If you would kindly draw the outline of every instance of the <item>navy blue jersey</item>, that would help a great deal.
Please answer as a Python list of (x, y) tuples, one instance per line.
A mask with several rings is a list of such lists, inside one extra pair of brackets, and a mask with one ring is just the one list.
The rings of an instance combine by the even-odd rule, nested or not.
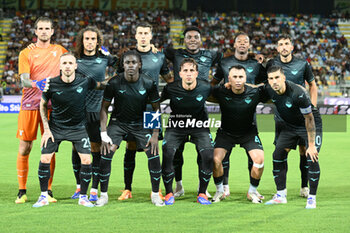
[(50, 127), (57, 127), (63, 129), (77, 129), (85, 127), (85, 106), (86, 98), (88, 91), (96, 87), (96, 82), (94, 79), (83, 76), (77, 73), (74, 80), (72, 83), (67, 83), (63, 82), (60, 76), (50, 79), (50, 83), (48, 91), (42, 93), (42, 98), (46, 101), (51, 100), (52, 106), (52, 111), (49, 122)]
[[(170, 99), (171, 117), (171, 122), (177, 122), (181, 121), (186, 122), (204, 121), (208, 120), (208, 116), (205, 105), (206, 100), (210, 95), (211, 91), (211, 87), (208, 81), (201, 80), (197, 80), (197, 86), (192, 90), (185, 90), (182, 85), (182, 80), (178, 80), (168, 84), (164, 87), (161, 98), (161, 101), (168, 99)], [(185, 128), (198, 128), (191, 124), (190, 124)]]
[(227, 132), (236, 135), (240, 135), (248, 132), (253, 129), (257, 131), (254, 117), (258, 103), (266, 101), (266, 95), (264, 95), (264, 87), (252, 87), (245, 84), (245, 88), (244, 93), (238, 94), (233, 93), (231, 89), (228, 89), (222, 85), (213, 87), (212, 96), (219, 102), (221, 113), (221, 128)]
[(156, 53), (152, 53), (151, 51), (147, 52), (141, 52), (137, 50), (137, 52), (141, 55), (142, 65), (142, 73), (145, 74), (149, 76), (156, 82), (157, 86), (159, 85), (159, 75), (165, 75), (169, 73), (169, 69), (168, 66), (164, 53), (160, 52)]
[(153, 80), (144, 74), (140, 74), (139, 80), (134, 83), (128, 82), (124, 77), (124, 72), (112, 78), (110, 81), (109, 81), (104, 93), (104, 100), (111, 102), (114, 98), (114, 108), (111, 117), (119, 122), (134, 125), (142, 125), (143, 121), (143, 113), (146, 109), (147, 102), (155, 103), (159, 101), (159, 96), (157, 86), (154, 80)]
[(198, 66), (198, 71), (199, 73), (198, 78), (201, 79), (208, 81), (209, 79), (209, 74), (210, 68), (220, 61), (222, 59), (223, 55), (222, 53), (208, 50), (201, 50), (197, 53), (196, 54), (192, 54), (186, 50), (184, 49), (178, 49), (168, 48), (164, 50), (165, 57), (173, 63), (174, 75), (174, 80), (181, 80), (181, 77), (179, 76), (180, 66), (181, 63), (184, 58), (192, 58), (197, 62)]
[(314, 80), (314, 76), (312, 72), (312, 69), (309, 63), (305, 60), (297, 58), (293, 56), (291, 61), (287, 63), (283, 63), (280, 58), (280, 56), (278, 56), (273, 59), (269, 60), (266, 66), (267, 70), (270, 66), (275, 65), (282, 67), (283, 70), (287, 80), (305, 87), (305, 82), (306, 80), (309, 84), (310, 83)]
[(258, 61), (252, 58), (248, 58), (247, 60), (239, 60), (233, 55), (228, 57), (224, 58), (219, 62), (217, 71), (214, 77), (214, 78), (220, 82), (223, 78), (225, 83), (228, 82), (229, 69), (233, 66), (235, 65), (239, 65), (243, 66), (246, 70), (246, 74), (247, 78), (246, 83), (254, 84), (258, 84), (264, 82), (266, 82), (267, 79), (266, 70)]
[[(76, 60), (78, 65), (77, 69), (77, 73), (80, 73), (87, 77), (93, 78), (96, 82), (101, 82), (105, 80), (106, 68), (109, 66), (116, 66), (118, 60), (117, 57), (110, 55), (106, 56), (102, 54), (98, 53), (97, 55), (89, 56), (84, 55), (80, 58)], [(86, 112), (100, 112), (101, 106), (103, 95), (103, 90), (89, 90), (86, 101)]]
[(277, 110), (277, 112), (282, 119), (285, 123), (293, 128), (305, 128), (305, 119), (303, 115), (308, 114), (312, 112), (312, 106), (310, 98), (305, 88), (290, 81), (286, 81), (286, 90), (284, 94), (279, 95), (273, 90), (269, 84), (265, 85), (265, 92), (275, 105)]

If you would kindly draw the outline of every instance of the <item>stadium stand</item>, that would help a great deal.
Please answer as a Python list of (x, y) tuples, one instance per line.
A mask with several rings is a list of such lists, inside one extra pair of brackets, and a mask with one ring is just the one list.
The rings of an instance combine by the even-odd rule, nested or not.
[[(18, 54), (20, 49), (35, 41), (34, 32), (31, 26), (38, 15), (45, 15), (55, 20), (56, 26), (54, 41), (71, 50), (75, 47), (74, 39), (79, 29), (87, 25), (96, 25), (103, 33), (106, 45), (112, 54), (117, 54), (118, 50), (135, 44), (135, 40), (133, 35), (135, 28), (134, 22), (144, 20), (151, 22), (154, 28), (154, 35), (153, 42), (157, 48), (172, 46), (176, 48), (181, 48), (183, 27), (191, 25), (196, 25), (202, 29), (203, 48), (225, 52), (227, 54), (232, 53), (233, 37), (239, 30), (249, 33), (252, 45), (251, 52), (264, 54), (267, 59), (276, 55), (276, 40), (281, 33), (287, 33), (291, 35), (295, 44), (294, 54), (308, 60), (312, 65), (319, 89), (319, 95), (333, 96), (348, 95), (350, 87), (350, 57), (348, 43), (346, 38), (349, 33), (349, 29), (344, 29), (343, 25), (350, 25), (349, 21), (341, 16), (334, 14), (328, 17), (300, 14), (293, 16), (278, 14), (255, 14), (188, 12), (175, 13), (170, 11), (159, 10), (153, 11), (128, 11), (106, 12), (91, 10), (51, 10), (42, 12), (26, 11), (16, 12), (16, 16), (12, 18), (12, 25), (9, 34), (7, 53), (4, 65), (4, 73), (1, 81), (5, 94), (19, 94), (21, 88), (17, 77), (18, 63)], [(111, 69), (108, 73), (114, 73)], [(0, 46), (0, 51), (4, 48)]]

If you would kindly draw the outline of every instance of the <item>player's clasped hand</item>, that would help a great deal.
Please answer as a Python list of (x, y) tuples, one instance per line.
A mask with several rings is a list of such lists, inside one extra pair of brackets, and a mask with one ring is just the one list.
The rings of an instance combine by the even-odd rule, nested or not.
[(315, 146), (310, 146), (307, 148), (306, 155), (307, 156), (308, 154), (313, 162), (318, 162), (318, 154), (317, 150)]
[[(40, 81), (33, 80), (33, 82), (32, 86), (37, 88), (41, 90), (42, 91), (46, 90), (45, 89), (45, 87), (47, 83), (47, 79), (44, 79)], [(47, 88), (46, 91), (48, 88), (47, 86)]]
[(45, 148), (47, 147), (47, 143), (50, 138), (51, 138), (52, 142), (54, 142), (54, 138), (50, 130), (45, 130), (42, 136), (41, 141), (41, 148)]
[(106, 155), (108, 153), (110, 153), (110, 148), (112, 144), (113, 146), (113, 143), (111, 139), (108, 135), (106, 131), (102, 131), (104, 132), (101, 132), (101, 138), (102, 142), (101, 147), (101, 154)]
[(151, 154), (154, 155), (158, 155), (159, 153), (158, 139), (158, 135), (157, 133), (153, 133), (152, 137), (150, 139), (146, 145), (146, 149), (150, 144), (151, 146)]

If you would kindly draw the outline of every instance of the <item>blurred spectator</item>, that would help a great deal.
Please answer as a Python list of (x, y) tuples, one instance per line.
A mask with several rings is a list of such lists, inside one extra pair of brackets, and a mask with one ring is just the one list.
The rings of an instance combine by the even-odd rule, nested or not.
[[(312, 66), (318, 85), (326, 89), (330, 85), (343, 82), (343, 80), (350, 76), (350, 55), (347, 41), (340, 31), (337, 24), (338, 20), (350, 19), (348, 14), (334, 13), (327, 18), (315, 15), (309, 15), (299, 14), (292, 16), (281, 14), (255, 14), (233, 12), (229, 13), (208, 13), (200, 11), (194, 12), (174, 12), (161, 10), (149, 11), (127, 10), (110, 12), (94, 10), (61, 10), (56, 9), (48, 11), (27, 11), (16, 12), (10, 33), (10, 38), (2, 82), (6, 81), (5, 93), (12, 93), (19, 94), (21, 88), (16, 76), (18, 68), (18, 53), (22, 48), (35, 41), (34, 32), (32, 26), (36, 18), (40, 15), (45, 15), (54, 19), (56, 28), (53, 41), (62, 45), (69, 50), (74, 50), (76, 33), (83, 27), (90, 25), (95, 25), (102, 31), (105, 41), (104, 45), (113, 54), (117, 54), (120, 49), (132, 46), (136, 43), (134, 38), (135, 22), (142, 21), (147, 21), (153, 25), (153, 42), (157, 48), (172, 46), (173, 42), (170, 36), (170, 19), (183, 19), (185, 25), (196, 25), (202, 30), (203, 48), (224, 52), (228, 54), (233, 52), (233, 39), (235, 34), (240, 31), (246, 32), (250, 37), (252, 46), (250, 52), (263, 54), (267, 59), (276, 56), (276, 41), (280, 33), (286, 33), (292, 36), (294, 43), (294, 55), (308, 60)], [(106, 72), (110, 75), (115, 71), (110, 69)], [(215, 73), (215, 67), (210, 73)], [(6, 9), (4, 13), (9, 13)]]

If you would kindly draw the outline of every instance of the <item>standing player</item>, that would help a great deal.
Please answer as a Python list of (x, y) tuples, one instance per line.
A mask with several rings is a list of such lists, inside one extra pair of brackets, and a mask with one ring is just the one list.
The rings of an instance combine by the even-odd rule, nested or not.
[(318, 153), (321, 147), (322, 141), (322, 123), (320, 115), (317, 109), (313, 106), (305, 89), (301, 86), (289, 81), (287, 81), (281, 66), (270, 66), (267, 72), (269, 85), (265, 88), (269, 97), (275, 105), (278, 113), (284, 123), (281, 128), (276, 143), (275, 151), (273, 153), (273, 173), (277, 189), (277, 194), (269, 201), (265, 204), (276, 204), (287, 203), (286, 177), (287, 169), (287, 157), (290, 149), (295, 149), (299, 141), (303, 141), (307, 148), (306, 152), (307, 160), (308, 176), (310, 188), (306, 208), (316, 208), (316, 193), (320, 176), (320, 169), (318, 161)]
[[(103, 36), (96, 26), (89, 26), (80, 30), (76, 38), (77, 44), (76, 49), (77, 65), (78, 63), (77, 73), (83, 74), (84, 76), (92, 78), (97, 82), (101, 82), (105, 80), (106, 67), (111, 66), (115, 66), (118, 60), (116, 56), (113, 56), (101, 49), (103, 42)], [(90, 192), (90, 201), (97, 201), (98, 197), (97, 195), (98, 191), (98, 176), (100, 160), (100, 150), (101, 142), (99, 126), (100, 122), (99, 114), (101, 107), (103, 94), (103, 90), (97, 90), (89, 90), (86, 97), (86, 118), (87, 116), (86, 128), (91, 144), (91, 153), (93, 157), (92, 166), (92, 186)], [(73, 199), (79, 198), (80, 190), (80, 172), (81, 162), (77, 151), (73, 147), (72, 154), (72, 159), (73, 169), (77, 184), (77, 188), (72, 198)]]
[(170, 99), (170, 106), (172, 111), (169, 118), (168, 125), (163, 142), (163, 160), (162, 165), (163, 175), (163, 180), (166, 190), (165, 205), (174, 205), (174, 196), (172, 186), (173, 179), (175, 175), (174, 172), (173, 162), (175, 154), (179, 147), (183, 145), (188, 139), (195, 144), (200, 157), (200, 168), (199, 177), (200, 179), (197, 200), (200, 204), (207, 205), (211, 204), (206, 194), (207, 187), (211, 177), (213, 169), (213, 148), (211, 135), (208, 126), (206, 127), (204, 122), (208, 121), (208, 115), (205, 106), (205, 102), (211, 91), (211, 87), (208, 81), (197, 79), (198, 73), (198, 66), (194, 59), (190, 58), (184, 58), (180, 65), (180, 70), (179, 74), (182, 79), (174, 82), (165, 86), (162, 93), (162, 100)]
[[(266, 81), (267, 78), (265, 69), (254, 56), (254, 59), (248, 52), (250, 45), (250, 39), (246, 33), (241, 32), (236, 35), (234, 42), (234, 55), (224, 58), (219, 62), (217, 71), (214, 77), (211, 82), (212, 85), (216, 85), (222, 81), (220, 80), (224, 80), (224, 83), (228, 83), (229, 71), (230, 68), (236, 65), (240, 65), (244, 67), (246, 72), (246, 82), (252, 84), (258, 84)], [(231, 152), (229, 149), (223, 161), (224, 177), (223, 181), (225, 196), (230, 196), (230, 191), (228, 183), (229, 171), (230, 163), (229, 159)], [(248, 158), (248, 167), (250, 178), (251, 183), (254, 182), (252, 176), (250, 175), (253, 167), (253, 162), (248, 152), (246, 151)], [(260, 195), (261, 199), (264, 197)]]
[[(294, 48), (291, 37), (288, 35), (282, 35), (278, 38), (277, 45), (277, 50), (280, 55), (275, 58), (270, 60), (267, 64), (267, 68), (273, 65), (277, 65), (282, 67), (286, 77), (286, 79), (302, 86), (305, 87), (305, 80), (309, 85), (309, 91), (311, 99), (311, 102), (316, 108), (317, 104), (317, 87), (312, 71), (310, 64), (305, 60), (299, 59), (292, 55), (292, 52)], [(308, 180), (306, 152), (306, 148), (304, 142), (299, 142), (300, 161), (301, 181), (301, 185), (300, 196), (304, 197), (308, 197), (309, 190), (308, 185)], [(275, 143), (277, 142), (279, 135), (280, 128), (282, 127), (283, 121), (277, 112), (275, 115), (275, 131), (276, 129)]]
[[(48, 199), (48, 183), (50, 171), (50, 164), (53, 154), (58, 151), (60, 143), (65, 140), (72, 142), (79, 154), (82, 163), (80, 171), (81, 183), (81, 190), (78, 204), (88, 207), (94, 206), (88, 199), (86, 194), (91, 178), (91, 170), (90, 145), (88, 136), (84, 125), (85, 119), (85, 100), (88, 90), (94, 88), (101, 89), (105, 87), (105, 83), (99, 83), (92, 79), (80, 75), (76, 75), (75, 71), (77, 67), (76, 59), (73, 54), (67, 53), (61, 56), (60, 61), (60, 65), (61, 75), (52, 78), (45, 88), (40, 104), (40, 112), (44, 127), (44, 131), (41, 142), (41, 157), (39, 165), (38, 173), (40, 184), (41, 194), (38, 200), (32, 207), (41, 207), (49, 204)], [(53, 111), (48, 122), (48, 103), (51, 99)]]
[[(173, 63), (174, 75), (174, 81), (181, 80), (181, 78), (179, 74), (180, 70), (180, 64), (184, 58), (192, 58), (196, 61), (198, 68), (198, 79), (202, 79), (208, 81), (209, 77), (210, 68), (220, 61), (224, 55), (222, 53), (208, 50), (200, 49), (202, 43), (201, 38), (201, 33), (198, 27), (190, 26), (185, 29), (183, 33), (184, 39), (185, 49), (178, 49), (168, 48), (163, 51), (167, 59)], [(182, 184), (182, 177), (183, 155), (184, 145), (181, 145), (178, 149), (174, 157), (175, 178), (176, 182), (176, 186), (174, 196), (177, 197), (184, 195), (184, 190)], [(201, 164), (199, 160), (201, 157), (198, 152), (197, 162), (199, 165)], [(205, 193), (210, 197), (208, 192)]]
[(226, 197), (223, 184), (224, 175), (222, 162), (227, 152), (231, 150), (237, 143), (246, 150), (253, 163), (250, 175), (250, 186), (246, 197), (254, 203), (261, 203), (262, 196), (258, 193), (257, 189), (263, 172), (264, 164), (264, 153), (260, 138), (259, 139), (255, 118), (256, 107), (259, 102), (263, 101), (264, 96), (262, 93), (262, 88), (252, 87), (245, 84), (247, 77), (245, 68), (240, 65), (235, 65), (229, 69), (229, 74), (228, 78), (231, 89), (229, 90), (223, 85), (214, 87), (212, 95), (220, 104), (221, 113), (221, 128), (218, 129), (215, 141), (214, 158), (214, 166), (213, 175), (217, 190), (212, 202), (218, 202)]
[[(51, 38), (54, 33), (53, 24), (52, 20), (46, 17), (39, 17), (35, 23), (35, 33), (37, 37), (36, 47), (32, 49), (27, 48), (21, 51), (19, 57), (19, 73), (23, 87), (23, 94), (21, 104), (21, 109), (18, 118), (18, 126), (17, 137), (20, 141), (19, 146), (19, 150), (17, 158), (17, 173), (19, 185), (19, 190), (15, 204), (25, 203), (27, 199), (26, 188), (29, 166), (29, 155), (33, 146), (33, 142), (36, 138), (39, 123), (41, 132), (43, 134), (43, 127), (42, 120), (40, 116), (39, 108), (41, 95), (47, 78), (56, 76), (60, 74), (59, 59), (62, 54), (68, 52), (61, 45), (50, 44)], [(55, 163), (55, 156), (53, 156), (51, 166), (51, 172), (48, 189), (50, 202), (56, 202), (57, 200), (53, 197), (51, 189), (52, 177), (54, 173)]]
[[(173, 82), (172, 77), (170, 74), (165, 56), (162, 52), (154, 53), (151, 50), (152, 31), (152, 27), (150, 24), (142, 22), (136, 26), (136, 30), (135, 39), (137, 40), (136, 51), (141, 55), (142, 68), (141, 73), (145, 74), (151, 77), (155, 82), (158, 88), (159, 84), (159, 74), (167, 82)], [(135, 167), (136, 143), (133, 138), (129, 137), (128, 138), (124, 160), (124, 178), (125, 188), (122, 194), (117, 200), (123, 200), (127, 199), (132, 198), (132, 184), (133, 174)], [(147, 105), (147, 111), (152, 111), (152, 105)], [(162, 140), (162, 131), (159, 135), (159, 140)]]
[[(118, 76), (111, 79), (104, 93), (100, 117), (101, 123), (102, 154), (100, 164), (100, 179), (101, 195), (95, 206), (102, 206), (108, 204), (108, 197), (107, 193), (113, 155), (119, 146), (124, 137), (128, 135), (135, 137), (138, 150), (144, 150), (148, 158), (148, 165), (152, 187), (151, 202), (157, 206), (163, 206), (164, 204), (159, 195), (159, 186), (161, 173), (161, 169), (158, 148), (158, 143), (159, 129), (152, 130), (143, 128), (143, 114), (146, 109), (147, 102), (150, 101), (155, 111), (159, 112), (159, 96), (156, 83), (146, 75), (140, 73), (141, 69), (141, 57), (135, 50), (131, 50), (123, 54), (122, 63), (125, 71)], [(114, 108), (109, 123), (108, 127), (106, 127), (108, 116), (108, 108), (110, 105), (113, 98), (114, 100)]]

